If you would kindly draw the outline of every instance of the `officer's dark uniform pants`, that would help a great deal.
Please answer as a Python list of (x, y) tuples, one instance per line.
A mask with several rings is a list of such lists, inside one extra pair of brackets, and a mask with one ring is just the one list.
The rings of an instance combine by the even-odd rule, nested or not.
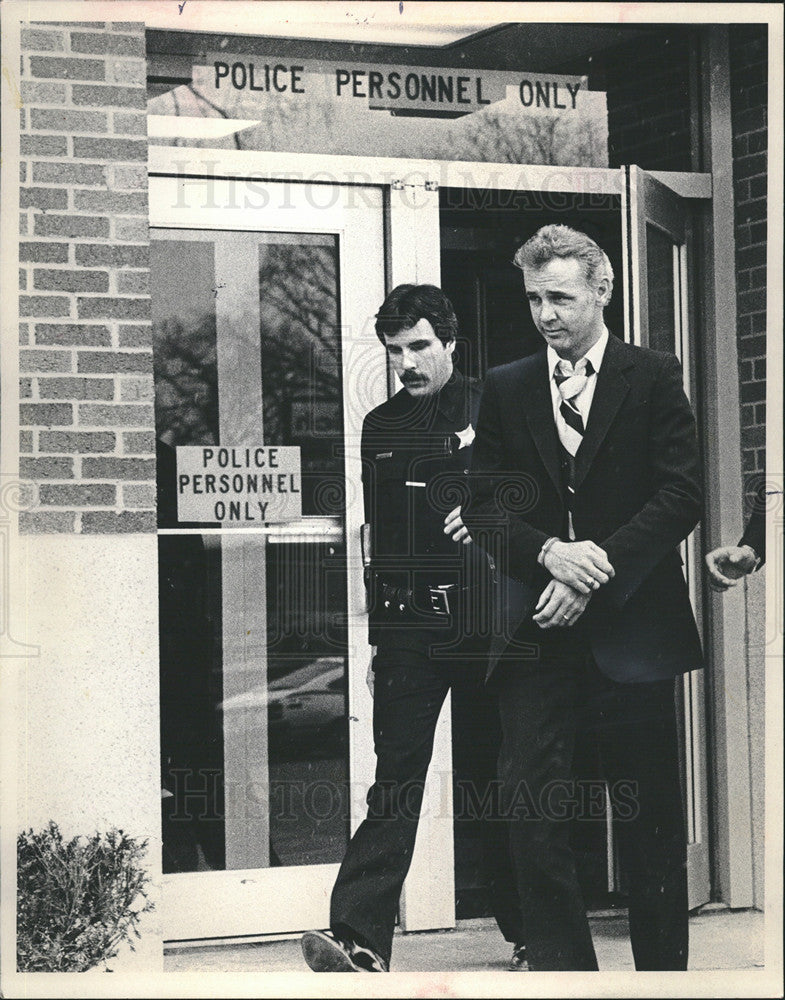
[[(377, 760), (376, 779), (368, 794), (368, 814), (349, 844), (331, 898), (330, 928), (340, 936), (348, 935), (369, 945), (389, 963), (400, 892), (411, 863), (427, 771), (431, 758), (436, 722), (448, 690), (453, 687), (453, 730), (474, 747), (470, 762), (459, 777), (470, 794), (460, 798), (474, 809), (495, 785), (498, 744), (498, 724), (493, 697), (484, 689), (481, 663), (429, 657), (427, 648), (384, 648), (375, 658), (374, 714), (373, 725)], [(509, 847), (508, 824), (490, 816), (482, 821), (486, 878), (490, 885), (496, 918), (504, 938), (514, 943), (523, 939)]]

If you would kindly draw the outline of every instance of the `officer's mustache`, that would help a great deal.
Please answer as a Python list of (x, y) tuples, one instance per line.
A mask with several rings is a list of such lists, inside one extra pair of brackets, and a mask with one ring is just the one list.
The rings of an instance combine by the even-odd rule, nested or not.
[(404, 385), (413, 384), (423, 384), (428, 381), (427, 377), (422, 375), (408, 374), (403, 374), (402, 379)]

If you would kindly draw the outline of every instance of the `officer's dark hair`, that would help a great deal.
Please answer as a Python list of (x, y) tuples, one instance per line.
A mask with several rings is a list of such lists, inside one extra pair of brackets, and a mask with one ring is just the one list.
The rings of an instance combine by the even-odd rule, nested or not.
[(448, 344), (456, 339), (458, 326), (457, 320), (452, 304), (440, 288), (429, 284), (400, 284), (390, 292), (376, 315), (375, 329), (380, 341), (385, 344), (384, 335), (391, 336), (413, 327), (423, 318), (428, 320), (442, 344)]

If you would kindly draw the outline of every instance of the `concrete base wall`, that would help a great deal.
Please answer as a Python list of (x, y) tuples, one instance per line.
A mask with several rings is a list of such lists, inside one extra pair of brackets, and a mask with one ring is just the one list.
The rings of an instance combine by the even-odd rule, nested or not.
[[(39, 828), (54, 819), (67, 837), (118, 827), (136, 838), (148, 839), (148, 866), (154, 882), (151, 897), (157, 896), (161, 877), (158, 657), (157, 549), (155, 536), (95, 536), (43, 535), (20, 538), (21, 560), (27, 583), (26, 640), (40, 646), (40, 655), (26, 661), (19, 688), (18, 829)], [(112, 964), (116, 970), (156, 971), (161, 968), (162, 954), (158, 915), (155, 910), (145, 917), (143, 940)]]

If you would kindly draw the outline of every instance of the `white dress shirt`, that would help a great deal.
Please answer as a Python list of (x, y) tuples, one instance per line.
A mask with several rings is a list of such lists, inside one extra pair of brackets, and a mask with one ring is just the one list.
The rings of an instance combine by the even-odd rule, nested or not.
[[(576, 370), (584, 359), (591, 362), (593, 369), (593, 374), (587, 377), (586, 384), (579, 394), (571, 400), (580, 413), (586, 429), (597, 381), (597, 374), (600, 369), (608, 341), (609, 334), (607, 327), (603, 327), (603, 332), (597, 341), (573, 367), (568, 361), (561, 359), (551, 346), (547, 346), (547, 358), (554, 418), (559, 438), (565, 446), (570, 430), (561, 413), (562, 397), (553, 375), (557, 365), (562, 361), (561, 371), (568, 375)], [(571, 512), (568, 512), (568, 539), (575, 540), (575, 535)]]
[(590, 360), (595, 373), (588, 377), (584, 388), (572, 401), (580, 413), (583, 420), (584, 429), (587, 425), (597, 381), (597, 374), (600, 369), (608, 341), (609, 333), (606, 327), (597, 341), (574, 366), (560, 358), (550, 344), (547, 348), (547, 359), (554, 419), (560, 439), (564, 443), (567, 425), (560, 411), (562, 398), (553, 375), (558, 363), (562, 362), (561, 370), (568, 373), (579, 365), (582, 360)]

